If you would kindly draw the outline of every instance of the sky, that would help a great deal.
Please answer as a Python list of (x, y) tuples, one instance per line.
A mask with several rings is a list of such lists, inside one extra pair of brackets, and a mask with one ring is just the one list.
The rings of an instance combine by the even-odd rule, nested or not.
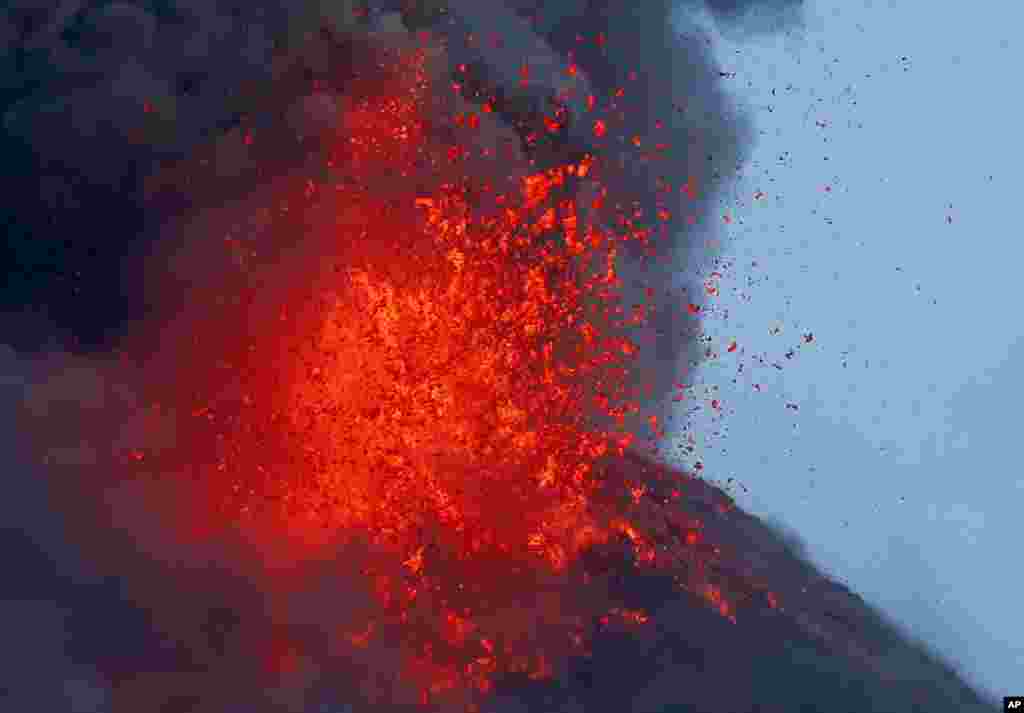
[(1015, 566), (1024, 483), (1016, 449), (1014, 398), (1023, 389), (1024, 323), (1017, 312), (1021, 247), (1010, 219), (1017, 192), (1021, 144), (1009, 135), (1022, 112), (1012, 69), (1024, 65), (1024, 47), (1010, 29), (1020, 26), (1024, 13), (1017, 3), (847, 2), (808, 0), (798, 26), (774, 35), (736, 31), (701, 11), (679, 19), (680, 31), (696, 24), (709, 34), (730, 95), (752, 116), (757, 134), (751, 154), (719, 197), (722, 219), (712, 230), (722, 242), (719, 296), (707, 300), (706, 327), (722, 355), (703, 364), (698, 377), (721, 403), (721, 416), (694, 415), (702, 437), (689, 461), (702, 460), (709, 479), (737, 479), (734, 491), (741, 506), (799, 532), (813, 561), (887, 612), (956, 665), (968, 679), (993, 694), (1004, 695), (1020, 686), (1024, 662), (1024, 615), (1018, 605), (1024, 574)]

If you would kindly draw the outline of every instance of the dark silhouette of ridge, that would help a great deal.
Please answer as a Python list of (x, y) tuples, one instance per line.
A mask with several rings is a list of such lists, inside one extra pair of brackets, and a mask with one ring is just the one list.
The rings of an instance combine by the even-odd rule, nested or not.
[[(723, 588), (740, 594), (735, 624), (722, 617), (705, 602), (672, 586), (668, 574), (637, 570), (628, 558), (618, 559), (623, 602), (651, 612), (653, 630), (627, 636), (620, 634), (597, 635), (592, 660), (577, 662), (564, 685), (534, 686), (523, 710), (570, 710), (543, 704), (546, 695), (565, 704), (574, 698), (587, 711), (625, 711), (673, 713), (838, 712), (846, 713), (947, 711), (961, 713), (991, 711), (993, 703), (984, 699), (950, 667), (924, 645), (907, 637), (898, 626), (848, 587), (829, 578), (802, 556), (791, 535), (736, 507), (725, 490), (703, 480), (686, 476), (682, 498), (671, 506), (703, 521), (705, 541), (721, 550), (712, 569)], [(665, 473), (671, 469), (634, 452), (611, 461), (611, 471), (640, 481), (639, 473)]]

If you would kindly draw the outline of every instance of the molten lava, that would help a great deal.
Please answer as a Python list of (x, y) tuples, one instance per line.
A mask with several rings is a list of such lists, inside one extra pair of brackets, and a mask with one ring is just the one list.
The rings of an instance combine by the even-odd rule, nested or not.
[[(377, 645), (402, 650), (401, 672), (424, 700), (469, 705), (508, 672), (546, 677), (585, 647), (593, 621), (643, 625), (649, 615), (620, 606), (595, 586), (578, 561), (586, 549), (620, 537), (632, 547), (638, 564), (671, 566), (698, 560), (699, 524), (653, 513), (647, 482), (611, 482), (605, 462), (631, 445), (633, 433), (599, 426), (640, 410), (629, 386), (629, 365), (637, 349), (621, 329), (644, 321), (643, 311), (624, 317), (617, 301), (616, 256), (624, 243), (645, 238), (630, 216), (609, 229), (592, 210), (609, 197), (599, 186), (601, 158), (591, 156), (544, 171), (526, 172), (496, 186), (465, 168), (472, 154), (476, 121), (452, 121), (447, 133), (436, 131), (438, 87), (427, 82), (422, 51), (400, 54), (388, 80), (354, 89), (326, 164), (359, 179), (320, 184), (304, 177), (277, 190), (282, 224), (292, 236), (271, 246), (238, 230), (221, 243), (236, 272), (190, 287), (179, 312), (133, 354), (154, 375), (139, 386), (148, 414), (169, 414), (127, 450), (123, 471), (139, 482), (169, 482), (177, 497), (167, 508), (184, 541), (210, 541), (238, 531), (256, 554), (268, 591), (289, 591), (306, 561), (326, 560), (372, 594), (373, 603), (340, 624), (330, 644), (354, 662)], [(697, 591), (727, 616), (733, 611), (721, 591), (693, 566), (679, 583)], [(294, 668), (295, 648), (282, 646), (276, 630), (267, 636), (268, 650), (289, 652), (279, 670)], [(168, 419), (174, 423), (174, 446), (154, 447)], [(584, 181), (596, 186), (592, 205), (578, 202)], [(336, 557), (345, 548), (360, 548), (360, 557)], [(305, 220), (311, 212), (334, 217), (330, 222)]]

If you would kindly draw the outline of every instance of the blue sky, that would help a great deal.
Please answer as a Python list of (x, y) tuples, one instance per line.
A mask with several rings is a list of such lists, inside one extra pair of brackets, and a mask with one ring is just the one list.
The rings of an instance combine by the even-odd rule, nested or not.
[[(1024, 681), (1024, 615), (1019, 604), (1024, 578), (1017, 553), (1024, 482), (1015, 441), (1015, 395), (1023, 393), (1024, 323), (1018, 312), (1022, 250), (1010, 210), (1016, 201), (1021, 151), (1015, 128), (1022, 110), (1012, 68), (1024, 65), (1017, 29), (1024, 15), (1017, 3), (844, 2), (808, 0), (801, 22), (784, 35), (752, 34), (698, 14), (695, 20), (709, 35), (738, 110), (751, 112), (758, 135), (752, 153), (720, 197), (723, 219), (716, 227), (726, 265), (706, 326), (723, 356), (701, 368), (700, 377), (722, 402), (723, 416), (716, 423), (697, 414), (697, 452), (711, 479), (737, 478), (739, 504), (799, 531), (817, 563), (885, 610), (957, 665), (967, 678), (993, 694), (1007, 695)], [(785, 368), (756, 367), (758, 353)], [(724, 346), (734, 339), (740, 349), (729, 355)], [(748, 364), (733, 384), (738, 362)]]

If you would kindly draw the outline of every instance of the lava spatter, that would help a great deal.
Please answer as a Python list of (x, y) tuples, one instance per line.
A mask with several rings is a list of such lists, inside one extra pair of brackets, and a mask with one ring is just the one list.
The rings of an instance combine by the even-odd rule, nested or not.
[[(679, 570), (678, 581), (731, 619), (736, 608), (702, 565), (710, 559), (697, 522), (686, 522), (653, 497), (663, 484), (653, 472), (618, 478), (609, 464), (629, 452), (636, 435), (615, 426), (640, 409), (629, 369), (638, 348), (621, 330), (644, 321), (643, 311), (623, 315), (616, 264), (621, 245), (649, 237), (632, 213), (604, 222), (596, 204), (631, 205), (601, 186), (601, 155), (591, 155), (539, 172), (521, 160), (518, 175), (491, 168), (486, 180), (471, 160), (486, 119), (450, 123), (439, 109), (451, 88), (430, 81), (426, 53), (415, 48), (393, 54), (391, 72), (353, 90), (324, 162), (345, 169), (345, 181), (314, 181), (308, 174), (284, 178), (267, 193), (271, 203), (257, 221), (268, 238), (237, 228), (216, 243), (226, 269), (207, 279), (177, 275), (159, 284), (187, 292), (174, 316), (136, 343), (135, 359), (148, 365), (137, 386), (146, 418), (138, 419), (143, 432), (120, 451), (119, 477), (176, 494), (162, 506), (181, 541), (192, 543), (239, 535), (256, 563), (248, 571), (278, 603), (303, 585), (302, 568), (325, 561), (364, 589), (369, 600), (356, 618), (338, 613), (329, 648), (356, 662), (383, 649), (398, 651), (401, 674), (421, 703), (472, 706), (506, 673), (551, 677), (571, 657), (585, 650), (592, 622), (643, 626), (651, 615), (620, 604), (580, 562), (583, 552), (612, 542), (627, 543), (637, 565)], [(270, 605), (265, 660), (276, 676), (293, 670), (303, 655), (301, 637), (280, 636), (291, 615)], [(172, 423), (174, 446), (154, 446)]]

